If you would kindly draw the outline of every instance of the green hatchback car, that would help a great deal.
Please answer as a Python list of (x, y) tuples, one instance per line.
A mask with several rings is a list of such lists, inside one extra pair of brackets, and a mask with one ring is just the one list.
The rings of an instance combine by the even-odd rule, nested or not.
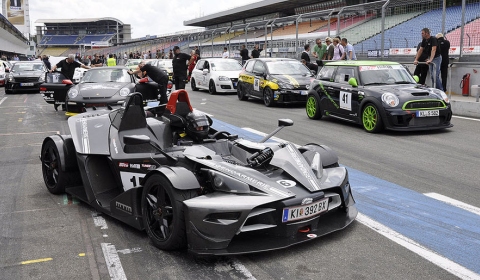
[(452, 127), (451, 121), (452, 113), (450, 102), (447, 95), (443, 91), (417, 84), (418, 77), (413, 77), (404, 66), (396, 62), (376, 61), (338, 61), (326, 63), (310, 86), (306, 106), (306, 114), (311, 119), (321, 119), (324, 115), (360, 124), (368, 132), (378, 132), (384, 129), (402, 131), (440, 129)]

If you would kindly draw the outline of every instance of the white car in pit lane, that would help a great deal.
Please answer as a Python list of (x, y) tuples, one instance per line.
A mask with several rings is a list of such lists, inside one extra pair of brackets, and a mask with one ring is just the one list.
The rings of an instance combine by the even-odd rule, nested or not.
[(200, 59), (197, 63), (192, 73), (190, 82), (192, 90), (207, 89), (211, 95), (218, 92), (235, 93), (237, 86), (239, 74), (242, 70), (242, 66), (236, 59), (211, 58), (206, 59)]

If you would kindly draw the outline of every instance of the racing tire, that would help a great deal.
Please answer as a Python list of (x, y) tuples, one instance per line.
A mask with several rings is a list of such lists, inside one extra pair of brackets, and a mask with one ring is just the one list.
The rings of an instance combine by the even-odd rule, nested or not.
[(146, 232), (154, 245), (158, 248), (164, 250), (175, 250), (185, 248), (187, 244), (185, 216), (184, 213), (185, 208), (183, 201), (199, 196), (195, 190), (179, 190), (175, 189), (167, 178), (159, 174), (155, 174), (148, 178), (143, 188), (142, 201), (142, 216)]
[(268, 87), (264, 89), (263, 99), (265, 106), (269, 107), (273, 107), (274, 106), (274, 102), (273, 91), (269, 88)]
[(42, 172), (45, 184), (50, 193), (55, 194), (59, 194), (64, 193), (65, 189), (69, 182), (69, 174), (61, 169), (62, 164), (57, 147), (54, 141), (50, 140), (45, 143), (42, 149), (41, 156), (42, 168)]
[(248, 96), (245, 95), (243, 91), (241, 86), (239, 85), (237, 85), (237, 95), (239, 100), (244, 101), (248, 100)]
[(216, 94), (216, 89), (215, 84), (213, 80), (210, 80), (208, 89), (210, 94), (212, 94), (210, 95)]
[(194, 79), (192, 76), (191, 81), (190, 83), (192, 91), (198, 91), (198, 87), (197, 89), (196, 84)]
[(365, 130), (370, 133), (375, 133), (379, 132), (384, 129), (383, 128), (383, 122), (380, 114), (379, 111), (376, 106), (372, 103), (369, 103), (365, 105), (365, 106), (362, 110), (362, 125)]
[(323, 118), (322, 117), (322, 111), (320, 106), (320, 102), (319, 98), (312, 94), (310, 94), (307, 99), (306, 106), (306, 112), (307, 116), (311, 119), (315, 119), (315, 120)]

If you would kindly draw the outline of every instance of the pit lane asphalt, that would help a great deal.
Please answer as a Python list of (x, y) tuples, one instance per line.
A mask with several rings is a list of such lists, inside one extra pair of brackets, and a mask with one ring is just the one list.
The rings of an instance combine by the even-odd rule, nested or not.
[[(2, 279), (110, 279), (102, 244), (114, 245), (127, 279), (246, 279), (250, 276), (259, 279), (318, 279), (322, 277), (333, 279), (453, 279), (451, 274), (404, 248), (392, 242), (356, 221), (345, 230), (298, 246), (266, 253), (233, 257), (196, 258), (185, 252), (163, 252), (150, 245), (147, 235), (103, 215), (107, 228), (95, 225), (92, 210), (89, 206), (73, 201), (67, 197), (51, 195), (44, 186), (39, 158), (41, 143), (45, 137), (57, 131), (68, 134), (66, 118), (62, 112), (55, 112), (52, 105), (45, 104), (39, 94), (25, 94), (5, 95), (2, 87), (0, 91), (0, 216), (0, 274)], [(303, 106), (267, 108), (257, 101), (240, 102), (235, 95), (210, 95), (205, 92), (191, 92), (187, 86), (193, 106), (237, 127), (248, 127), (268, 133), (274, 129), (278, 118), (292, 118), (296, 124), (280, 132), (277, 136), (298, 144), (317, 142), (328, 145), (337, 151), (343, 164), (421, 193), (436, 192), (479, 207), (480, 192), (477, 180), (480, 154), (478, 143), (479, 122), (454, 118), (455, 126), (449, 130), (434, 132), (366, 134), (360, 127), (333, 120), (312, 121), (307, 119)]]

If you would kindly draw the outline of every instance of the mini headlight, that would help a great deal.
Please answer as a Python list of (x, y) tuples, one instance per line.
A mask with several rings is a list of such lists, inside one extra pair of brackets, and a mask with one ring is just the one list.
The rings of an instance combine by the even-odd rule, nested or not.
[(382, 94), (382, 101), (386, 104), (391, 107), (395, 107), (399, 104), (399, 100), (397, 96), (392, 93), (386, 92)]
[(71, 98), (75, 98), (78, 94), (78, 90), (74, 88), (73, 88), (69, 90), (68, 93), (68, 97)]
[(122, 88), (119, 93), (121, 97), (122, 96), (128, 96), (126, 95), (130, 94), (130, 90), (127, 88)]
[(220, 76), (218, 77), (219, 81), (228, 81), (231, 79), (225, 76)]
[(431, 90), (440, 97), (447, 103), (450, 103), (450, 101), (446, 93), (438, 89), (432, 88)]

